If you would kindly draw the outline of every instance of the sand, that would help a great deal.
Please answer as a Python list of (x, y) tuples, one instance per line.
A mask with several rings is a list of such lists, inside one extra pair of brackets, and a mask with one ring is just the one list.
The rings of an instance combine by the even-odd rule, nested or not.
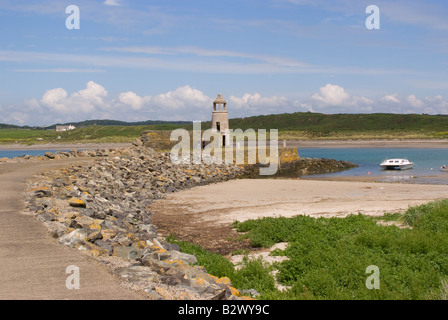
[[(438, 139), (406, 139), (402, 140), (398, 139), (392, 140), (290, 140), (286, 141), (286, 147), (309, 148), (448, 148), (448, 140)], [(37, 144), (28, 146), (19, 144), (7, 145), (0, 145), (0, 150), (65, 150), (94, 149), (116, 148), (129, 147), (132, 143), (74, 143), (70, 144), (56, 143), (50, 143), (48, 144)], [(278, 145), (283, 148), (284, 140), (279, 140)]]
[(165, 199), (156, 201), (158, 208), (164, 208), (165, 214), (176, 215), (181, 222), (183, 218), (195, 216), (199, 223), (210, 224), (208, 223), (229, 225), (236, 220), (241, 221), (265, 217), (291, 217), (297, 215), (305, 215), (317, 217), (343, 217), (347, 215), (360, 213), (375, 216), (380, 216), (386, 213), (404, 212), (409, 207), (429, 202), (433, 200), (446, 198), (448, 194), (448, 185), (405, 184), (346, 181), (293, 180), (287, 179), (241, 179), (205, 186), (197, 187), (181, 192), (168, 195)]

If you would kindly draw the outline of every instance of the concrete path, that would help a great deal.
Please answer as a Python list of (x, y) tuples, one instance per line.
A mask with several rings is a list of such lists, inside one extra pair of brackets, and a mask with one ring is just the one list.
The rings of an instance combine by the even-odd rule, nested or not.
[[(62, 299), (85, 300), (135, 300), (144, 299), (143, 295), (120, 286), (118, 278), (108, 272), (105, 267), (95, 260), (74, 249), (57, 244), (57, 240), (50, 238), (45, 227), (33, 217), (21, 213), (25, 207), (24, 194), (27, 179), (40, 171), (64, 166), (72, 163), (76, 160), (63, 160), (58, 161), (39, 162), (33, 161), (15, 164), (0, 164), (0, 299), (17, 300), (58, 300)], [(66, 274), (66, 268), (72, 265), (79, 267), (80, 290), (69, 290), (66, 286), (66, 280), (72, 274)]]

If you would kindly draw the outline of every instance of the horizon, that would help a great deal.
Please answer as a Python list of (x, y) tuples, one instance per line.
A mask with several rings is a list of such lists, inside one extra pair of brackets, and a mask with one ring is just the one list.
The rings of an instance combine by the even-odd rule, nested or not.
[[(43, 0), (0, 0), (0, 20), (3, 26), (0, 44), (0, 123), (22, 126), (36, 126), (104, 119), (131, 122), (148, 121), (210, 121), (213, 101), (220, 92), (227, 101), (230, 119), (254, 116), (301, 112), (312, 112), (326, 114), (368, 114), (377, 113), (448, 115), (448, 83), (446, 76), (448, 69), (448, 43), (446, 39), (448, 8), (446, 1), (398, 0), (393, 1), (321, 0), (230, 0), (225, 2), (198, 0), (192, 2), (155, 0), (147, 1), (125, 0), (77, 1)], [(372, 10), (371, 5), (376, 5), (378, 12)]]
[[(76, 121), (60, 123), (56, 123), (44, 125), (40, 125), (32, 126), (26, 124), (21, 126), (7, 123), (0, 123), (0, 125), (9, 125), (21, 127), (38, 128), (44, 128), (56, 126), (61, 125), (65, 125), (78, 124), (83, 122), (102, 121), (114, 121), (121, 122), (132, 125), (136, 123), (153, 122), (156, 124), (159, 122), (170, 124), (174, 124), (179, 123), (187, 124), (197, 122), (195, 121), (202, 123), (211, 122), (211, 120), (198, 121), (196, 120), (153, 120), (151, 119), (135, 121), (127, 121), (112, 119), (86, 119), (84, 120)], [(296, 112), (290, 113), (266, 114), (254, 115), (246, 117), (233, 118), (229, 118), (229, 120), (237, 120), (249, 118), (253, 117), (266, 116), (274, 116), (286, 114), (301, 113), (305, 114), (307, 113), (325, 115), (378, 115), (382, 115), (423, 116), (448, 117), (448, 114), (428, 114), (424, 113), (420, 114), (416, 113), (408, 113), (404, 114), (396, 113), (379, 112), (371, 113), (323, 113), (307, 111), (300, 111)], [(112, 124), (110, 125), (102, 125), (105, 126), (115, 126)], [(96, 123), (91, 125), (97, 125)]]

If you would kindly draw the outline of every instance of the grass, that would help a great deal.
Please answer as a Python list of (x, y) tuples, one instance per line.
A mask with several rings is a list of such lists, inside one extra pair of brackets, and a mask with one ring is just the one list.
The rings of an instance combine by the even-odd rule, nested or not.
[(199, 246), (186, 242), (177, 240), (171, 236), (167, 240), (172, 243), (178, 244), (183, 252), (195, 255), (198, 260), (197, 264), (202, 266), (206, 269), (208, 273), (218, 277), (230, 277), (233, 286), (239, 289), (254, 289), (260, 292), (268, 292), (275, 289), (275, 285), (274, 280), (270, 274), (271, 267), (264, 264), (262, 260), (258, 259), (258, 260), (245, 261), (245, 266), (241, 269), (235, 270), (232, 263), (221, 255), (207, 251)]
[[(296, 112), (298, 113), (265, 115), (242, 118), (229, 119), (230, 128), (243, 130), (252, 129), (266, 129), (269, 137), (269, 129), (279, 129), (279, 140), (287, 140), (356, 139), (448, 139), (448, 115), (388, 114), (381, 113), (371, 114), (325, 114), (306, 112)], [(68, 132), (58, 132), (33, 128), (13, 128), (0, 124), (0, 144), (20, 143), (25, 144), (48, 143), (69, 143), (131, 142), (140, 136), (141, 132), (145, 130), (172, 130), (178, 128), (184, 128), (192, 131), (192, 124), (168, 124), (128, 125), (87, 125), (97, 122), (101, 124), (112, 123), (120, 123), (116, 121), (91, 121), (84, 122), (85, 127)], [(203, 122), (201, 126), (204, 131), (211, 126), (211, 122)]]
[[(443, 200), (416, 207), (409, 208), (404, 214), (388, 214), (382, 220), (397, 221), (407, 224), (410, 228), (400, 228), (396, 226), (381, 226), (377, 224), (378, 218), (361, 215), (352, 215), (345, 218), (313, 218), (305, 216), (299, 216), (292, 218), (266, 218), (233, 223), (239, 232), (244, 232), (254, 246), (269, 247), (278, 242), (288, 242), (289, 246), (284, 250), (276, 250), (275, 255), (286, 255), (289, 259), (273, 266), (267, 265), (260, 260), (248, 261), (243, 269), (235, 271), (232, 264), (225, 258), (183, 242), (181, 248), (187, 252), (197, 255), (199, 264), (204, 266), (209, 273), (219, 276), (229, 276), (234, 286), (240, 289), (253, 288), (260, 292), (262, 299), (380, 299), (397, 300), (444, 299), (448, 298), (448, 200)], [(371, 274), (365, 271), (371, 265), (378, 266), (380, 273), (380, 290), (366, 288), (366, 281)], [(270, 272), (274, 267), (279, 270), (277, 280), (282, 284), (291, 287), (286, 291), (279, 292), (275, 287), (273, 278)]]
[(164, 124), (162, 125), (132, 126), (90, 126), (83, 128), (79, 128), (72, 131), (60, 132), (49, 130), (27, 129), (0, 129), (0, 144), (12, 144), (17, 143), (26, 145), (48, 143), (118, 143), (131, 142), (140, 137), (143, 130), (172, 130), (178, 127), (178, 125), (172, 125)]
[(329, 132), (311, 131), (299, 131), (289, 130), (287, 131), (279, 131), (279, 141), (286, 140), (382, 140), (405, 139), (447, 139), (448, 134), (435, 131), (413, 132), (415, 131), (392, 131), (388, 130), (380, 131), (364, 131), (360, 130), (356, 131), (333, 131)]

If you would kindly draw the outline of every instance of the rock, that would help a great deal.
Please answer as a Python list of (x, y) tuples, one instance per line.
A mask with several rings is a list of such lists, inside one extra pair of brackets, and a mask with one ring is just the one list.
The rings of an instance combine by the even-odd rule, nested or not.
[[(45, 173), (39, 176), (38, 182), (30, 182), (28, 202), (28, 210), (47, 226), (53, 237), (58, 238), (61, 244), (77, 248), (93, 257), (100, 259), (110, 258), (113, 264), (121, 265), (113, 271), (136, 285), (151, 281), (164, 284), (156, 287), (144, 283), (142, 290), (155, 299), (189, 298), (200, 299), (233, 299), (238, 295), (229, 282), (212, 276), (202, 267), (196, 266), (197, 260), (195, 256), (181, 252), (179, 245), (168, 243), (157, 234), (157, 229), (151, 222), (151, 213), (146, 210), (154, 199), (164, 198), (166, 193), (175, 192), (200, 185), (224, 181), (241, 176), (245, 173), (245, 168), (224, 164), (196, 165), (190, 164), (174, 165), (171, 161), (169, 153), (159, 153), (138, 144), (134, 147), (117, 150), (104, 150), (57, 153), (57, 157), (95, 157), (89, 164), (70, 167)], [(124, 261), (133, 266), (122, 267)]]
[(169, 251), (180, 251), (180, 246), (176, 244), (166, 243), (163, 246), (163, 248)]
[(86, 208), (86, 203), (80, 199), (76, 198), (72, 198), (68, 200), (69, 205), (73, 207), (84, 208)]
[(117, 270), (117, 274), (126, 279), (127, 280), (134, 282), (145, 281), (149, 281), (151, 282), (159, 280), (159, 276), (153, 271), (149, 268), (142, 266), (137, 266), (133, 265), (133, 266), (121, 268)]
[(141, 250), (136, 249), (132, 247), (128, 247), (116, 246), (118, 247), (114, 247), (112, 255), (118, 257), (126, 259), (130, 259), (135, 260), (139, 258), (141, 258), (142, 254)]
[(143, 143), (141, 139), (136, 139), (133, 143), (133, 145), (138, 147), (139, 146), (143, 146)]
[(88, 235), (86, 230), (80, 229), (78, 229), (74, 231), (59, 238), (59, 243), (70, 247), (74, 247), (78, 244), (82, 243), (86, 240)]
[(38, 197), (36, 198), (50, 197), (51, 195), (51, 191), (48, 187), (44, 187), (34, 191), (34, 196)]
[(97, 246), (104, 250), (110, 255), (112, 255), (114, 249), (112, 245), (106, 241), (102, 240), (104, 238), (102, 238), (99, 240), (97, 240), (93, 243)]
[(190, 264), (194, 264), (197, 263), (197, 258), (193, 255), (188, 254), (177, 251), (169, 251), (170, 256), (169, 259), (170, 260), (181, 260), (185, 262)]
[(51, 152), (47, 152), (43, 155), (46, 157), (50, 159), (55, 159), (55, 155)]
[(88, 234), (87, 239), (90, 242), (95, 243), (97, 239), (98, 240), (101, 240), (103, 237), (101, 233), (101, 231), (97, 230), (95, 231), (93, 231)]

